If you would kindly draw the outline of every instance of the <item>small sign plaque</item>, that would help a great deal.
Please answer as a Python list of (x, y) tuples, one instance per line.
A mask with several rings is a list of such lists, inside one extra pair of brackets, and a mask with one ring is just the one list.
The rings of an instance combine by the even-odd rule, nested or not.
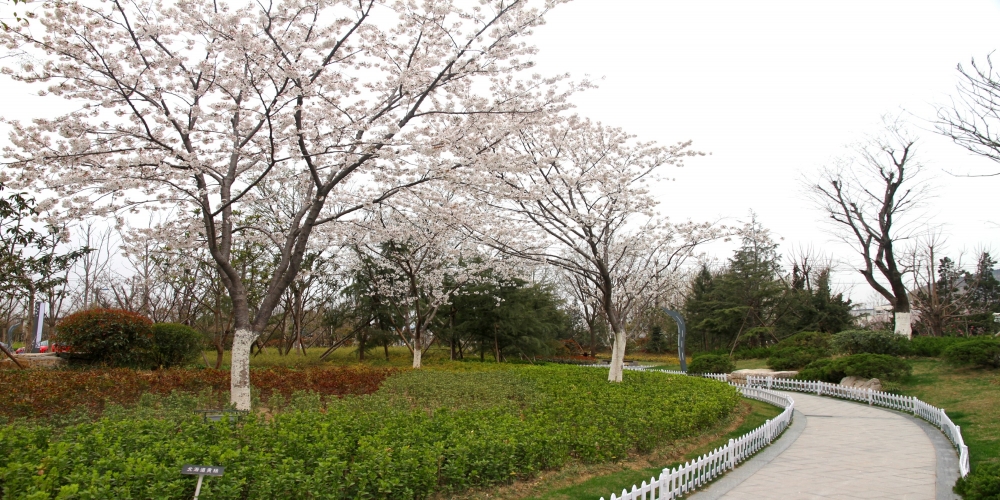
[(212, 476), (222, 476), (226, 467), (215, 466), (187, 465), (183, 465), (181, 473), (187, 475)]

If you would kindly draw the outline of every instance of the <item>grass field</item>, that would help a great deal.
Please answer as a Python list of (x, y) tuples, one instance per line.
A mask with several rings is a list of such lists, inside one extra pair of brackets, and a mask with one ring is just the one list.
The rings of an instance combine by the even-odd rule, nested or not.
[(913, 375), (900, 384), (900, 392), (920, 399), (945, 410), (952, 420), (961, 427), (962, 434), (969, 448), (972, 467), (984, 462), (1000, 462), (1000, 386), (1000, 371), (952, 367), (936, 359), (924, 358), (913, 360)]

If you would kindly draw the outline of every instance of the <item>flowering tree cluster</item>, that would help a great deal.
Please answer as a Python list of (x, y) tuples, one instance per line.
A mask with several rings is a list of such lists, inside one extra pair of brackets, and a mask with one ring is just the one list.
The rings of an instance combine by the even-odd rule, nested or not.
[[(555, 2), (537, 6), (522, 0), (469, 5), (462, 2), (290, 1), (249, 5), (187, 0), (170, 4), (117, 0), (104, 4), (58, 3), (36, 25), (3, 33), (7, 48), (25, 53), (23, 60), (43, 60), (7, 71), (25, 82), (51, 82), (46, 92), (71, 100), (80, 107), (59, 119), (13, 124), (12, 145), (5, 153), (18, 170), (16, 181), (22, 186), (55, 192), (68, 215), (116, 212), (156, 203), (180, 204), (197, 215), (205, 243), (234, 307), (234, 328), (232, 398), (238, 408), (249, 408), (249, 349), (281, 302), (282, 293), (299, 275), (314, 229), (473, 161), (475, 157), (538, 113), (559, 110), (566, 95), (557, 88), (558, 79), (519, 76), (534, 48), (521, 41)], [(277, 244), (278, 258), (259, 306), (251, 311), (247, 287), (233, 261), (234, 249), (248, 229), (236, 225), (242, 207), (258, 203), (266, 189), (291, 189), (294, 204), (279, 233), (268, 236)]]
[(572, 117), (558, 124), (524, 129), (507, 139), (499, 153), (506, 168), (491, 171), (491, 182), (479, 191), (482, 220), (492, 217), (494, 223), (480, 224), (469, 229), (483, 241), (509, 254), (557, 266), (587, 283), (603, 312), (614, 336), (609, 381), (621, 381), (628, 322), (671, 288), (682, 286), (676, 278), (678, 267), (693, 254), (698, 244), (721, 236), (723, 229), (704, 223), (674, 223), (658, 214), (651, 186), (659, 180), (658, 171), (666, 166), (680, 166), (685, 158), (697, 155), (686, 142), (667, 147), (637, 142), (622, 130)]

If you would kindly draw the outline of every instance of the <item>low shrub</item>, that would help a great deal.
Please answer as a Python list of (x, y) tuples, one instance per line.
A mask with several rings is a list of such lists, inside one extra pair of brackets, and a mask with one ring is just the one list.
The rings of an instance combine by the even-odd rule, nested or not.
[(708, 354), (695, 357), (687, 368), (689, 373), (729, 373), (735, 370), (735, 364), (729, 356)]
[(201, 494), (217, 499), (324, 498), (409, 498), (446, 497), (454, 491), (510, 482), (563, 464), (572, 457), (587, 463), (623, 459), (631, 450), (645, 451), (675, 439), (696, 435), (731, 412), (741, 402), (737, 391), (725, 384), (699, 378), (627, 371), (624, 384), (608, 384), (603, 370), (556, 366), (528, 367), (500, 371), (456, 373), (423, 370), (403, 372), (389, 380), (373, 395), (332, 400), (322, 409), (311, 408), (275, 413), (266, 418), (254, 413), (237, 425), (206, 424), (196, 416), (175, 419), (113, 418), (68, 427), (59, 432), (38, 423), (13, 426), (0, 437), (0, 484), (6, 497), (69, 498), (185, 498), (193, 495), (194, 481), (177, 473), (183, 463), (225, 465), (226, 475), (205, 482)]
[(985, 462), (979, 464), (969, 475), (963, 478), (959, 478), (952, 490), (966, 500), (995, 500), (1000, 499), (1000, 462)]
[(72, 353), (85, 356), (88, 361), (109, 366), (128, 367), (144, 367), (149, 364), (153, 345), (152, 321), (142, 315), (128, 311), (116, 309), (90, 309), (71, 314), (57, 324), (56, 341), (68, 347)]
[(831, 355), (830, 346), (830, 334), (818, 332), (801, 332), (780, 341), (780, 342), (771, 348), (771, 353), (767, 360), (768, 367), (774, 370), (789, 370), (800, 369), (812, 362)]
[(799, 371), (796, 378), (802, 380), (818, 380), (833, 383), (839, 383), (844, 377), (851, 376), (869, 379), (877, 378), (883, 381), (899, 381), (910, 375), (912, 367), (908, 361), (891, 355), (862, 353), (833, 359), (820, 359), (812, 362)]
[[(0, 419), (47, 417), (66, 414), (75, 411), (85, 411), (92, 416), (100, 416), (108, 404), (127, 405), (135, 404), (143, 393), (166, 395), (175, 391), (196, 394), (208, 390), (220, 403), (227, 399), (230, 372), (221, 370), (168, 369), (152, 371), (139, 371), (122, 368), (105, 368), (82, 370), (0, 370), (0, 387), (17, 389), (0, 391)], [(252, 387), (265, 403), (276, 393), (287, 399), (296, 391), (303, 390), (329, 396), (372, 394), (395, 369), (359, 368), (312, 368), (301, 370), (276, 367), (265, 369), (252, 369), (250, 373)]]
[(864, 353), (894, 355), (906, 355), (910, 350), (907, 339), (903, 336), (887, 331), (853, 330), (848, 330), (832, 335), (831, 344), (834, 351), (841, 354), (851, 355)]
[(151, 328), (153, 336), (153, 346), (151, 355), (153, 366), (164, 368), (175, 366), (181, 366), (191, 363), (200, 355), (205, 344), (205, 339), (203, 335), (187, 325), (172, 323), (155, 323)]
[(829, 351), (832, 336), (831, 334), (820, 332), (801, 332), (781, 340), (775, 347), (779, 349), (793, 348), (791, 347), (810, 349), (817, 349)]
[(932, 357), (940, 357), (945, 349), (955, 344), (968, 341), (968, 337), (939, 337), (921, 336), (912, 338), (909, 344), (910, 354), (915, 356)]
[(829, 350), (818, 348), (787, 347), (772, 350), (772, 354), (767, 360), (767, 366), (774, 370), (793, 370), (801, 368), (819, 359), (829, 357), (830, 353)]
[(752, 348), (748, 347), (738, 349), (732, 353), (732, 359), (736, 360), (753, 359), (765, 359), (769, 357), (772, 351), (770, 347), (754, 347)]
[(947, 348), (942, 353), (942, 357), (951, 364), (959, 366), (974, 366), (982, 368), (1000, 368), (1000, 340), (993, 338), (976, 338), (963, 342), (954, 344)]

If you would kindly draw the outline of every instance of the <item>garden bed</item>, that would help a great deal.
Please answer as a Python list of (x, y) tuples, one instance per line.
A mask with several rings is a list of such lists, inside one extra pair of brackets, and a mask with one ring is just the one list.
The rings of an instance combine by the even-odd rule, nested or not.
[(301, 392), (274, 402), (267, 418), (256, 412), (237, 424), (206, 423), (193, 414), (170, 412), (111, 411), (105, 418), (60, 429), (44, 423), (17, 422), (0, 432), (0, 482), (5, 498), (78, 494), (97, 497), (179, 498), (192, 496), (195, 481), (178, 473), (182, 464), (190, 463), (226, 466), (225, 476), (207, 481), (202, 491), (206, 498), (417, 498), (531, 477), (538, 471), (557, 468), (570, 461), (588, 463), (623, 461), (631, 452), (647, 452), (672, 441), (695, 436), (726, 418), (739, 405), (740, 397), (732, 387), (697, 378), (628, 372), (624, 384), (608, 384), (604, 371), (555, 366), (514, 368), (484, 372), (408, 371), (389, 377), (375, 394), (323, 401), (315, 392)]

